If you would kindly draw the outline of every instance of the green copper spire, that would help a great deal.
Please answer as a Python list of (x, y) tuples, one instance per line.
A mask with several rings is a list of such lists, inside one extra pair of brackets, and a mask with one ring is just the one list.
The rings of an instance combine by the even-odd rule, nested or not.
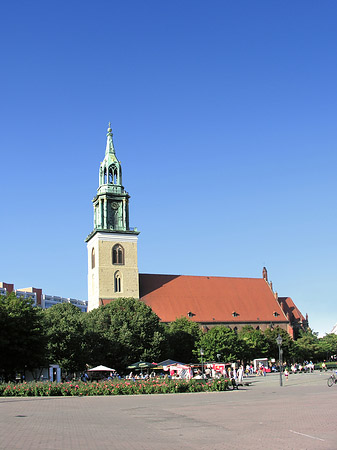
[(107, 141), (106, 146), (105, 157), (100, 166), (99, 179), (99, 189), (104, 186), (105, 191), (110, 188), (112, 189), (112, 192), (116, 192), (116, 186), (120, 186), (124, 190), (122, 186), (122, 176), (121, 165), (116, 156), (113, 141), (113, 135), (110, 123), (109, 121), (109, 126), (107, 132)]
[(94, 229), (93, 233), (97, 231), (126, 233), (124, 232), (139, 234), (137, 230), (130, 230), (129, 225), (129, 195), (125, 190), (122, 184), (122, 170), (120, 161), (117, 158), (113, 142), (113, 135), (110, 122), (107, 131), (107, 138), (105, 156), (100, 165), (99, 174), (99, 185), (96, 196), (93, 200), (94, 212)]
[(105, 156), (106, 156), (110, 153), (115, 154), (115, 151), (113, 143), (113, 135), (111, 127), (111, 123), (109, 121), (109, 125), (107, 131), (107, 140)]

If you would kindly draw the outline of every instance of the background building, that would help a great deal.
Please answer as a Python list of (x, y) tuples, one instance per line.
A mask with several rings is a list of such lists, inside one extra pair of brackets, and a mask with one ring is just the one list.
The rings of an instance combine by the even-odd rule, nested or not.
[(14, 292), (17, 297), (31, 298), (33, 301), (35, 306), (38, 306), (44, 309), (50, 308), (51, 306), (62, 303), (70, 303), (79, 308), (83, 312), (87, 312), (87, 301), (69, 298), (65, 298), (57, 296), (47, 295), (42, 293), (42, 289), (30, 287), (28, 288), (14, 289), (14, 284), (0, 282), (0, 295), (5, 295), (8, 293)]

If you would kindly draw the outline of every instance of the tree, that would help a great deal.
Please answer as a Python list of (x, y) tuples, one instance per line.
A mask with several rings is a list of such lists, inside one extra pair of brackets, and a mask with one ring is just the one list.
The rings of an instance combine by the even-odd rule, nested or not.
[(246, 325), (238, 332), (238, 336), (239, 340), (243, 342), (243, 349), (244, 353), (242, 357), (246, 361), (250, 361), (254, 359), (263, 357), (268, 356), (268, 345), (267, 340), (264, 334), (261, 330), (257, 330), (250, 325)]
[(198, 343), (198, 348), (195, 353), (198, 354), (201, 347), (204, 352), (204, 358), (210, 361), (214, 361), (217, 359), (217, 355), (220, 354), (222, 359), (226, 362), (238, 360), (242, 358), (243, 350), (242, 342), (240, 342), (236, 333), (236, 332), (224, 326), (217, 326), (210, 329), (207, 333), (203, 334)]
[(62, 303), (54, 306), (43, 311), (44, 315), (44, 324), (47, 343), (47, 357), (50, 364), (54, 363), (59, 364), (61, 368), (67, 372), (75, 372), (84, 370), (86, 361), (86, 347), (84, 337), (84, 323), (83, 325), (84, 314), (75, 306), (69, 303)]
[(331, 334), (327, 334), (322, 338), (318, 339), (319, 357), (319, 359), (324, 360), (329, 360), (332, 356), (336, 356), (337, 354), (337, 335), (333, 333), (329, 333)]
[(320, 349), (319, 340), (316, 333), (315, 333), (309, 328), (306, 330), (300, 330), (298, 339), (294, 343), (294, 347), (295, 357), (296, 361), (302, 362), (311, 360), (313, 361), (319, 358)]
[(294, 342), (288, 333), (284, 330), (279, 327), (272, 329), (268, 329), (264, 331), (264, 335), (268, 346), (268, 357), (278, 360), (279, 356), (279, 351), (276, 339), (279, 334), (282, 338), (282, 345), (281, 345), (283, 353), (283, 362), (288, 361), (288, 362), (294, 358)]
[(170, 323), (167, 328), (168, 353), (169, 353), (171, 359), (181, 362), (185, 362), (187, 363), (195, 360), (193, 350), (195, 350), (196, 344), (201, 339), (202, 332), (198, 323), (189, 320), (185, 317), (181, 317)]
[(94, 365), (99, 364), (104, 364), (109, 365), (120, 371), (125, 370), (128, 365), (139, 360), (155, 361), (161, 358), (165, 344), (165, 338), (163, 326), (160, 322), (158, 317), (149, 306), (139, 300), (131, 298), (120, 298), (104, 306), (102, 306), (88, 313), (86, 320), (86, 338), (90, 351), (89, 362)]
[(11, 293), (0, 297), (0, 368), (3, 372), (6, 380), (14, 377), (17, 371), (25, 372), (25, 369), (32, 370), (38, 368), (43, 364), (45, 355), (44, 334), (42, 324), (41, 310), (33, 305), (32, 299), (17, 298), (14, 293)]

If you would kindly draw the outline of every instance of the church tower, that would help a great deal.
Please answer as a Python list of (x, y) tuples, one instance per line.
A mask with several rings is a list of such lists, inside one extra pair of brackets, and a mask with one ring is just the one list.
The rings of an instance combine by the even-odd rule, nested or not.
[(139, 289), (137, 253), (138, 230), (129, 228), (129, 195), (125, 190), (122, 184), (122, 170), (120, 161), (116, 157), (113, 141), (113, 135), (109, 122), (109, 127), (107, 131), (107, 141), (104, 159), (100, 165), (99, 174), (99, 186), (97, 190), (97, 194), (93, 200), (94, 216), (94, 229), (86, 239), (88, 254), (88, 311), (96, 308), (102, 304), (121, 297), (130, 297), (139, 298)]

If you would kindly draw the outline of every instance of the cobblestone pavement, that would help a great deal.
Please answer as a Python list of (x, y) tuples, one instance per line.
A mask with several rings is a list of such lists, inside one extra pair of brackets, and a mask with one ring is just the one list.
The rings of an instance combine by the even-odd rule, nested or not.
[(7, 449), (154, 449), (262, 449), (337, 449), (337, 386), (327, 387), (328, 374), (315, 373), (291, 375), (281, 388), (278, 374), (251, 378), (253, 384), (238, 390), (216, 393), (175, 394), (140, 396), (26, 398), (0, 398), (0, 449)]

